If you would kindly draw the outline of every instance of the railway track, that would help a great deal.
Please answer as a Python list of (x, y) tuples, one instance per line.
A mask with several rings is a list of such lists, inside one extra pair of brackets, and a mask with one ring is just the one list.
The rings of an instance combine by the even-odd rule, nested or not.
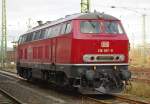
[(148, 79), (135, 78), (132, 78), (133, 81), (142, 82), (149, 84), (150, 84), (150, 80)]
[[(24, 103), (14, 96), (13, 96), (8, 92), (0, 87), (0, 93), (4, 96), (5, 96), (7, 100), (8, 97), (8, 100), (7, 101), (2, 103), (0, 101), (0, 104), (24, 104)], [(5, 73), (5, 70), (4, 73), (5, 74), (10, 73), (8, 72)], [(10, 75), (8, 76), (11, 76), (11, 72)], [(15, 77), (14, 75), (13, 77)], [(17, 77), (16, 76), (16, 78), (17, 78)]]
[[(57, 100), (57, 98), (50, 95), (41, 91), (42, 90), (37, 90), (37, 88), (32, 86), (32, 84), (28, 83), (27, 82), (27, 81), (17, 76), (16, 74), (7, 72), (5, 71), (0, 71), (0, 92), (1, 92), (9, 98), (13, 102), (12, 104), (57, 104), (55, 103), (60, 104), (64, 104), (63, 100), (62, 100), (58, 98)], [(12, 103), (3, 103), (6, 104), (10, 104)]]
[(116, 99), (127, 102), (127, 103), (132, 104), (149, 104), (149, 102), (147, 102), (135, 99), (132, 99), (127, 96), (117, 95), (113, 95)]
[(0, 88), (0, 104), (23, 104), (23, 103), (13, 96), (12, 96), (7, 92)]
[(150, 80), (149, 79), (150, 75), (150, 71), (146, 72), (142, 71), (144, 72), (137, 70), (139, 71), (131, 71), (132, 73), (132, 80), (131, 78), (132, 81), (141, 82), (145, 83), (150, 84)]
[[(81, 100), (82, 102), (82, 104), (149, 104), (149, 103), (142, 101), (137, 101), (137, 99), (135, 100), (136, 99), (132, 99), (126, 96), (116, 95), (107, 95), (112, 97), (108, 99), (101, 99), (94, 96), (95, 97), (87, 96), (82, 96)], [(23, 103), (19, 101), (19, 100), (12, 96), (4, 90), (0, 88), (0, 92), (1, 91), (9, 97), (11, 97), (9, 98), (13, 100), (11, 101), (17, 102), (14, 104), (23, 104)], [(8, 72), (3, 72), (3, 74), (6, 74), (8, 76), (15, 77), (13, 78), (18, 78), (17, 76), (13, 74), (12, 73), (12, 76), (10, 72), (9, 75), (8, 74)], [(74, 103), (77, 104), (81, 104), (80, 100), (79, 102), (80, 103)], [(79, 101), (80, 99), (80, 98), (78, 99)], [(68, 104), (70, 103), (65, 103)], [(72, 104), (74, 104), (73, 102)]]
[(112, 96), (112, 98), (111, 99), (107, 99), (103, 100), (98, 98), (86, 96), (84, 96), (84, 99), (90, 100), (95, 102), (91, 103), (92, 104), (150, 104), (150, 102), (141, 101), (136, 99), (137, 100), (133, 99), (132, 99), (126, 96), (118, 95), (109, 95), (107, 96)]
[(2, 93), (3, 97), (4, 95), (6, 99), (7, 100), (3, 101), (4, 100), (0, 101), (0, 104), (25, 104), (23, 103), (18, 99), (15, 97), (11, 95), (7, 92), (0, 88), (0, 93)]

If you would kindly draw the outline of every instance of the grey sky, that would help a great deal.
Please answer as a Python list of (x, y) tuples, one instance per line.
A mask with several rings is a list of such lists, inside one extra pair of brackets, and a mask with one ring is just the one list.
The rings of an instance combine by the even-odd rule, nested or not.
[[(29, 18), (31, 18), (31, 24), (34, 25), (37, 20), (41, 20), (45, 21), (54, 20), (65, 16), (66, 15), (80, 12), (80, 0), (7, 0), (7, 16), (8, 20), (7, 22), (8, 26), (8, 30), (9, 42), (18, 38), (19, 34), (24, 33), (27, 29), (27, 23)], [(105, 12), (105, 13), (113, 15), (121, 19), (126, 30), (129, 36), (131, 43), (134, 39), (137, 42), (141, 42), (142, 30), (142, 19), (141, 15), (142, 13), (147, 13), (145, 14), (150, 15), (150, 0), (91, 0), (91, 11), (95, 11), (93, 10), (95, 9), (100, 12)], [(150, 27), (150, 16), (146, 16), (146, 32), (148, 36), (150, 32), (150, 30), (147, 28)], [(119, 8), (113, 9), (109, 7), (111, 6), (114, 5)], [(136, 10), (137, 11), (141, 13), (141, 14), (138, 14), (134, 12), (130, 11), (132, 10)], [(142, 10), (142, 8), (146, 8), (146, 11)], [(125, 6), (126, 9), (121, 8)], [(1, 7), (1, 1), (0, 3), (0, 9)], [(132, 9), (131, 10), (127, 10), (127, 8), (130, 9)], [(150, 40), (146, 40), (149, 41), (150, 41)]]

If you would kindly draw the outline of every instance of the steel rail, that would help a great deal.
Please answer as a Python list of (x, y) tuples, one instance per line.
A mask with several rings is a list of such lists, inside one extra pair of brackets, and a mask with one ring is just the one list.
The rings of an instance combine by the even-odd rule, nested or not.
[(149, 102), (142, 101), (140, 100), (132, 99), (126, 96), (120, 95), (113, 95), (115, 98), (120, 100), (125, 101), (132, 104), (149, 104)]
[[(114, 101), (116, 101), (116, 100), (120, 102), (121, 100), (121, 102), (125, 102), (131, 104), (149, 104), (149, 102), (146, 102), (138, 100), (132, 99), (126, 96), (118, 95), (112, 95), (111, 96), (115, 98), (110, 100)], [(86, 96), (83, 97), (98, 103), (101, 104), (110, 104), (110, 101), (108, 103), (107, 100), (100, 100), (92, 97)], [(108, 100), (109, 100), (109, 99), (108, 98)], [(116, 102), (116, 104), (117, 104), (117, 103)]]
[(3, 70), (0, 70), (0, 74), (2, 74), (7, 76), (12, 77), (16, 79), (21, 79), (26, 80), (22, 78), (17, 75), (16, 73)]
[(0, 87), (0, 92), (6, 96), (7, 98), (8, 96), (8, 100), (9, 99), (16, 103), (17, 104), (26, 104), (22, 102), (21, 101), (10, 94), (6, 92), (6, 91), (1, 88)]
[[(10, 101), (11, 100), (18, 104), (27, 104), (18, 99), (13, 96), (6, 91), (1, 88), (0, 87), (0, 92), (7, 96), (9, 99), (10, 97)], [(0, 69), (0, 73), (4, 75), (5, 76), (14, 77), (12, 78), (17, 78), (17, 76), (13, 75), (15, 74), (7, 71), (1, 70)], [(18, 78), (19, 78), (19, 77), (18, 76)]]
[(101, 100), (94, 98), (86, 96), (84, 96), (84, 98), (94, 101), (101, 104), (111, 104), (103, 100)]
[(150, 80), (148, 79), (135, 78), (132, 78), (133, 81), (143, 82), (149, 84), (150, 84)]

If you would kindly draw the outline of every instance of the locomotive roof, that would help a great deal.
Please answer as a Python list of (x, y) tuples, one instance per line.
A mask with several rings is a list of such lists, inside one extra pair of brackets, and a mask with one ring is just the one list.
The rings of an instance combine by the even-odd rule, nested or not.
[(97, 19), (112, 20), (120, 20), (118, 19), (117, 18), (107, 14), (96, 12), (92, 13), (78, 13), (70, 15), (68, 15), (64, 18), (61, 18), (54, 21), (48, 22), (44, 24), (43, 24), (40, 26), (35, 27), (28, 31), (27, 32), (27, 33), (34, 32), (34, 31), (49, 27), (50, 26), (61, 23), (67, 21), (77, 19)]

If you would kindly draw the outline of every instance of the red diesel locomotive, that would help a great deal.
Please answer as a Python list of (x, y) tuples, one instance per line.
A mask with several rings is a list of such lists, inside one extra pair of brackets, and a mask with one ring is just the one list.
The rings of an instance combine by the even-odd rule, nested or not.
[(111, 93), (116, 93), (121, 92), (131, 77), (131, 73), (128, 70), (128, 61), (129, 41), (127, 36), (123, 28), (120, 20), (110, 15), (105, 14), (96, 12), (94, 13), (81, 13), (77, 14), (69, 15), (64, 18), (58, 19), (58, 20), (45, 23), (31, 29), (24, 34), (20, 36), (18, 43), (17, 54), (17, 71), (18, 75), (24, 78), (29, 80), (35, 78), (45, 80), (56, 84), (63, 87), (69, 87), (77, 88), (81, 93), (86, 94)]

